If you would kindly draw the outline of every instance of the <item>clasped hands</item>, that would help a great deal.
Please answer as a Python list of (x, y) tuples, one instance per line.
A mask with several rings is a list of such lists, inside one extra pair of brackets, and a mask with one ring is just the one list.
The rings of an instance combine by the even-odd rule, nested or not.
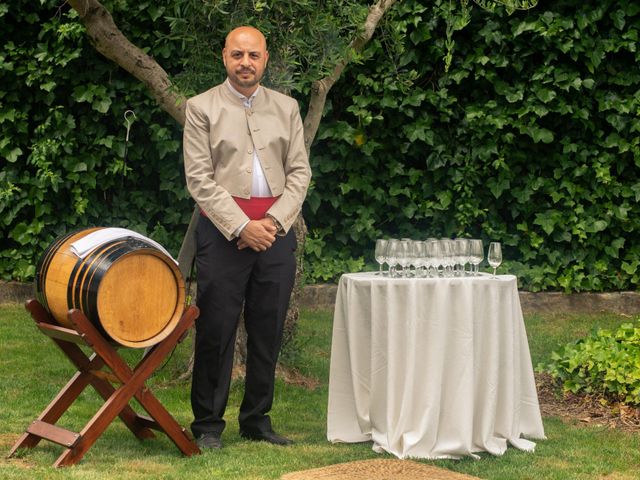
[(277, 227), (272, 219), (268, 218), (264, 218), (259, 220), (250, 220), (240, 233), (240, 237), (237, 243), (238, 249), (241, 250), (248, 247), (257, 252), (264, 251), (271, 247), (276, 238)]

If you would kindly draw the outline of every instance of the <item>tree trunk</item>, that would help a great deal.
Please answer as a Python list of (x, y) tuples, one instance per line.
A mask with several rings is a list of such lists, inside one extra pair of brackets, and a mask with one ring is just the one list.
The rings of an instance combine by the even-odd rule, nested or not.
[(171, 115), (180, 125), (184, 126), (185, 120), (185, 105), (186, 97), (176, 92), (166, 72), (155, 60), (129, 41), (117, 27), (109, 11), (98, 0), (66, 0), (76, 10), (86, 30), (91, 43), (98, 52), (124, 69), (145, 84), (162, 109)]
[[(117, 27), (109, 11), (97, 0), (68, 0), (69, 4), (77, 11), (92, 44), (101, 54), (123, 68), (145, 84), (160, 106), (180, 124), (184, 126), (185, 118), (185, 97), (175, 91), (165, 70), (152, 58), (130, 42)], [(328, 93), (352, 59), (355, 53), (360, 52), (371, 38), (379, 22), (387, 10), (394, 4), (397, 0), (378, 0), (369, 9), (368, 15), (359, 32), (350, 43), (350, 47), (345, 57), (338, 62), (330, 75), (315, 82), (312, 87), (308, 111), (303, 123), (305, 144), (308, 154), (321, 120)], [(304, 243), (307, 231), (304, 220), (300, 214), (293, 227), (298, 241), (296, 279), (285, 324), (284, 343), (289, 343), (295, 334), (299, 313), (299, 304), (303, 263)], [(178, 256), (181, 271), (187, 279), (195, 254), (195, 226), (199, 215), (197, 206), (192, 216)], [(246, 333), (243, 327), (239, 329), (236, 345), (236, 365), (244, 365), (246, 357)]]

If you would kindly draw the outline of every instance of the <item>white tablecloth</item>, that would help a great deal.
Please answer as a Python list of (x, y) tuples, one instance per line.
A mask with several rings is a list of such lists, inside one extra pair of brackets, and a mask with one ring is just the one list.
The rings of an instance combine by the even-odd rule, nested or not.
[(336, 300), (332, 340), (328, 412), (328, 439), (333, 442), (359, 442), (373, 440), (373, 450), (388, 452), (402, 458), (457, 458), (483, 451), (498, 455), (505, 452), (508, 442), (517, 448), (532, 451), (536, 444), (523, 438), (545, 439), (528, 345), (518, 294), (516, 277), (509, 275), (460, 278), (424, 278), (392, 279), (368, 273), (354, 273), (341, 276)]

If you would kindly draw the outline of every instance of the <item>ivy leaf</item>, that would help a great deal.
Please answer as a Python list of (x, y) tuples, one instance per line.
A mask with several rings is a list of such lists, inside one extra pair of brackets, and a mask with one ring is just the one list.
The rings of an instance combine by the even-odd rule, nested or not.
[(637, 259), (631, 262), (622, 262), (621, 267), (622, 270), (630, 276), (635, 274), (638, 269), (638, 266), (640, 266), (640, 260)]
[(504, 191), (510, 187), (510, 183), (509, 179), (502, 177), (504, 178), (492, 178), (487, 181), (487, 184), (491, 192), (496, 199), (500, 197)]
[(589, 233), (595, 233), (603, 231), (607, 228), (608, 224), (609, 223), (604, 220), (594, 220), (596, 221), (589, 222), (585, 227), (585, 231)]
[(155, 22), (164, 12), (164, 8), (151, 4), (147, 9), (150, 15), (152, 20)]
[(554, 231), (555, 227), (559, 222), (560, 218), (560, 213), (556, 211), (548, 211), (543, 213), (538, 213), (535, 215), (534, 224), (541, 226), (545, 233), (549, 235)]
[(610, 14), (610, 19), (611, 18), (613, 22), (615, 27), (619, 30), (623, 30), (625, 25), (625, 13), (623, 10), (619, 9)]
[(545, 128), (530, 127), (530, 133), (535, 143), (543, 142), (547, 144), (553, 142), (554, 138), (554, 134), (549, 130)]
[(30, 243), (32, 239), (30, 235), (29, 236), (30, 230), (29, 226), (23, 222), (16, 225), (12, 230), (8, 236), (13, 239), (22, 245), (25, 245)]
[(508, 93), (507, 94), (505, 98), (506, 98), (508, 102), (513, 103), (520, 101), (523, 99), (523, 91), (521, 90), (515, 90)]
[(515, 28), (512, 29), (513, 36), (516, 37), (525, 32), (534, 30), (538, 27), (538, 22), (536, 21), (523, 21), (519, 23), (518, 23)]
[(94, 89), (95, 86), (91, 85), (80, 85), (75, 87), (73, 91), (72, 98), (77, 102), (92, 102), (95, 94)]
[(544, 103), (547, 103), (554, 99), (557, 95), (556, 92), (550, 89), (543, 88), (539, 88), (534, 90), (535, 94), (538, 99)]
[[(623, 238), (617, 238), (609, 245), (605, 246), (604, 250), (609, 256), (615, 258), (619, 258), (619, 253), (620, 249), (624, 247), (625, 239)], [(605, 229), (606, 227), (606, 221), (605, 223)]]
[(21, 148), (17, 147), (16, 147), (9, 151), (9, 152), (6, 156), (7, 161), (11, 163), (15, 163), (23, 152)]
[(57, 82), (51, 81), (48, 82), (42, 83), (40, 86), (41, 89), (46, 91), (48, 92), (52, 91), (55, 87)]
[(92, 108), (97, 111), (101, 113), (107, 113), (111, 104), (112, 103), (110, 98), (106, 97), (96, 101), (92, 102)]

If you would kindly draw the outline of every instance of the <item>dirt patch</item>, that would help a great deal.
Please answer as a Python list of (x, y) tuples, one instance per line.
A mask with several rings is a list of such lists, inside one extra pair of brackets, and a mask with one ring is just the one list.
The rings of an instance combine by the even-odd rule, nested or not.
[(601, 395), (563, 393), (561, 388), (558, 384), (548, 373), (535, 373), (536, 383), (542, 416), (556, 416), (568, 421), (575, 421), (581, 424), (599, 426), (633, 432), (640, 432), (640, 407), (634, 407), (614, 402)]
[[(302, 387), (312, 391), (319, 386), (320, 382), (316, 377), (306, 376), (294, 368), (284, 367), (278, 363), (276, 370), (276, 377), (282, 379), (285, 383)], [(233, 366), (232, 377), (233, 380), (245, 378), (245, 365)]]

